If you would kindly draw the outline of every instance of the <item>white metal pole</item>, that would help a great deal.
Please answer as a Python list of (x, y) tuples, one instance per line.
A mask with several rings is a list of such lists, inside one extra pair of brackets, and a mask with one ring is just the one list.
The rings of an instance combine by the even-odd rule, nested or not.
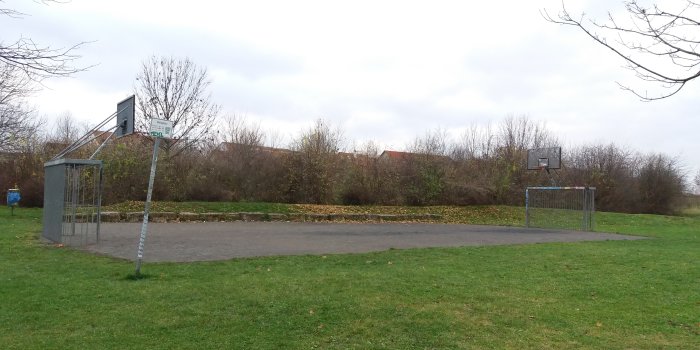
[(157, 163), (160, 140), (160, 138), (156, 138), (155, 140), (152, 160), (147, 197), (145, 205), (143, 221), (141, 229), (140, 238), (138, 247), (137, 256), (135, 275), (139, 277), (143, 257), (144, 247), (147, 231), (148, 220), (155, 175)]

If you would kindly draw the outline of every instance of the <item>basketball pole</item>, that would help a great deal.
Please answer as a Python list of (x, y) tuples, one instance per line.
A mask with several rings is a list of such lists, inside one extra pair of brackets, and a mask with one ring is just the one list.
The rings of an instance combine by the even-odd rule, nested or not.
[(147, 233), (148, 220), (153, 189), (159, 150), (160, 137), (156, 137), (154, 147), (147, 194), (147, 197), (144, 210), (144, 215), (140, 235), (140, 237), (137, 254), (137, 258), (135, 272), (135, 276), (139, 278), (142, 263), (145, 241)]

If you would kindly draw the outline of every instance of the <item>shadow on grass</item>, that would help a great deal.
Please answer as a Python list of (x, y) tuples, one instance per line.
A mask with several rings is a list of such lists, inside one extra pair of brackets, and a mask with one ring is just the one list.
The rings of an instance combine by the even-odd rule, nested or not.
[(123, 279), (130, 281), (136, 281), (143, 280), (151, 278), (151, 275), (149, 274), (144, 274), (142, 273), (138, 274), (134, 273), (130, 273)]

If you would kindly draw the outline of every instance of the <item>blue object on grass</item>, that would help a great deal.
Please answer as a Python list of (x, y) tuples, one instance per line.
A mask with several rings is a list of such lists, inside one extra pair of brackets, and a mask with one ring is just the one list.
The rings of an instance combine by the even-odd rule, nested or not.
[(10, 206), (16, 206), (19, 201), (21, 200), (21, 196), (19, 190), (20, 189), (9, 189), (7, 195), (7, 205)]

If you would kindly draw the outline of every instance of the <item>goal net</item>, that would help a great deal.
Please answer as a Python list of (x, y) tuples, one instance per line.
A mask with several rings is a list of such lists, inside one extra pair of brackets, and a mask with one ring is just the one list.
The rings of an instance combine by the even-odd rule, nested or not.
[(44, 226), (42, 236), (55, 243), (61, 243), (72, 246), (83, 246), (97, 242), (99, 238), (102, 172), (102, 161), (96, 160), (61, 159), (45, 163), (45, 181), (43, 219)]
[(570, 230), (594, 231), (595, 195), (595, 187), (528, 187), (525, 194), (526, 200), (526, 226), (531, 227), (565, 229)]

